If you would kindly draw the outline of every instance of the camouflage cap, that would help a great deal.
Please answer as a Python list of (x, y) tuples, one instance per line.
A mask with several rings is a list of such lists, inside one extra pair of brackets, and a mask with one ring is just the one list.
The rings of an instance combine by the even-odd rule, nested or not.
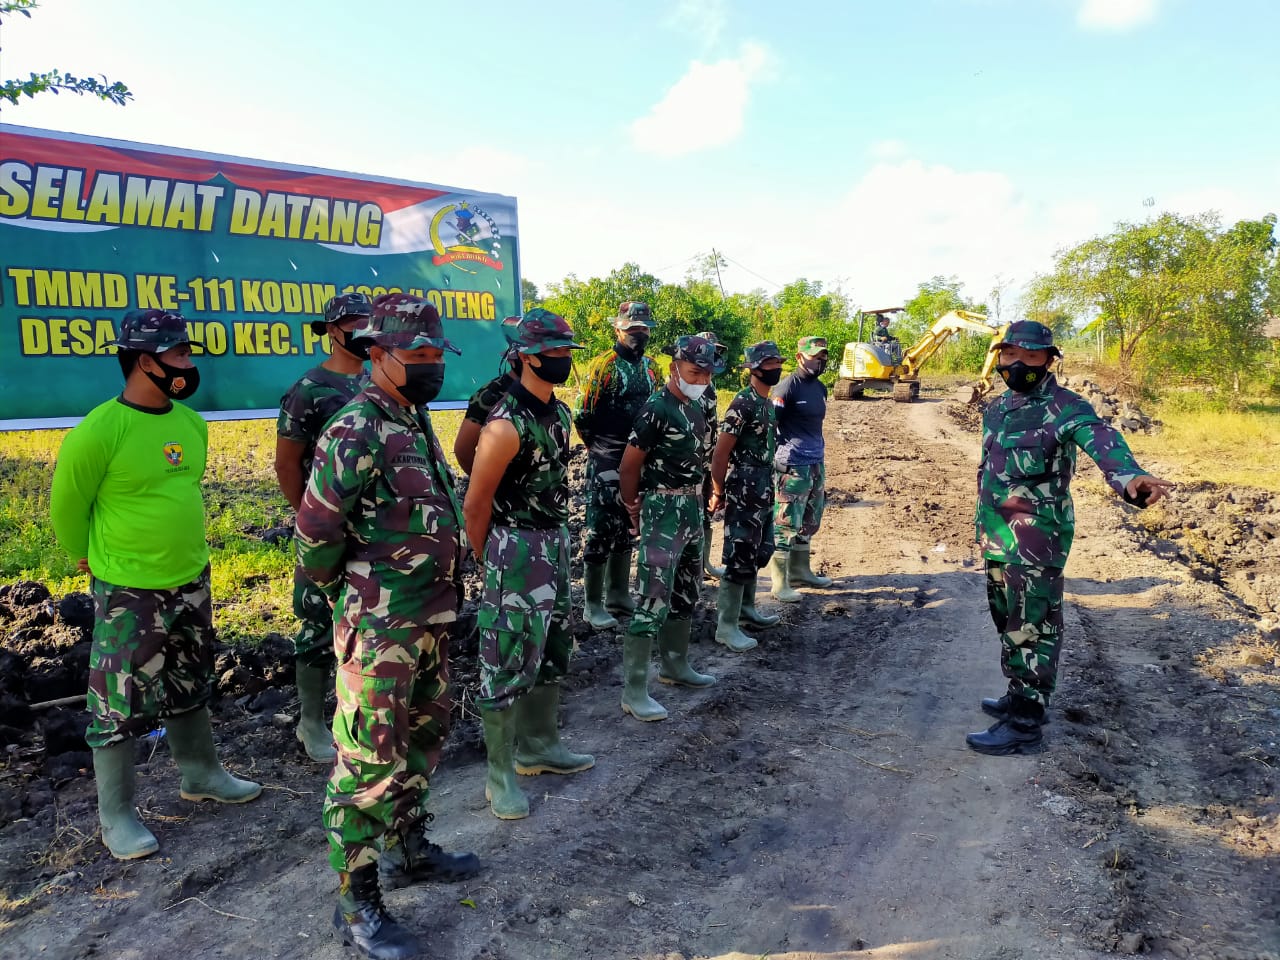
[(325, 334), (327, 324), (336, 323), (347, 317), (363, 318), (371, 315), (372, 305), (370, 298), (361, 292), (350, 292), (332, 297), (326, 302), (323, 312), (323, 319), (311, 321), (310, 326), (313, 332), (320, 335)]
[(716, 346), (716, 365), (714, 373), (718, 375), (724, 372), (728, 366), (728, 347), (720, 341), (714, 331), (703, 331), (696, 335), (706, 339)]
[(717, 357), (715, 344), (701, 335), (686, 335), (678, 338), (674, 345), (670, 348), (670, 352), (674, 359), (692, 363), (700, 369), (710, 372), (716, 372)]
[(1030, 350), (1047, 350), (1053, 355), (1061, 357), (1061, 350), (1053, 343), (1053, 332), (1048, 326), (1035, 321), (1023, 320), (1012, 323), (1003, 339), (992, 348), (997, 349), (1007, 346), (1015, 346)]
[(572, 349), (584, 349), (574, 339), (573, 331), (564, 318), (550, 311), (540, 308), (533, 308), (526, 313), (523, 318), (513, 318), (519, 320), (513, 331), (505, 328), (504, 332), (511, 343), (520, 353), (533, 354), (561, 347), (568, 347)]
[(644, 325), (651, 329), (657, 325), (652, 317), (652, 313), (647, 302), (627, 300), (622, 302), (619, 306), (617, 315), (612, 322), (616, 329), (625, 329), (633, 326)]
[(775, 341), (767, 340), (746, 347), (744, 351), (745, 362), (741, 366), (748, 369), (756, 369), (766, 360), (772, 359), (783, 360), (782, 355)]
[(123, 319), (115, 345), (119, 348), (157, 354), (183, 344), (200, 345), (200, 341), (195, 340), (190, 337), (185, 318), (175, 312), (155, 309), (129, 311)]
[(815, 336), (800, 337), (797, 343), (797, 353), (807, 357), (812, 357), (828, 350), (828, 342), (825, 337)]
[(409, 350), (430, 346), (461, 355), (461, 351), (444, 336), (442, 324), (437, 308), (424, 298), (405, 293), (387, 293), (379, 296), (372, 301), (372, 311), (366, 322), (352, 333), (351, 340), (367, 340), (379, 346)]

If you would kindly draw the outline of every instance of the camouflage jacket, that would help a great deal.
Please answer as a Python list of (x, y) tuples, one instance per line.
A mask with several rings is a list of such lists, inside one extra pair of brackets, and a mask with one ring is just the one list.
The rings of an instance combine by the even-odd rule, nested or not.
[(633, 360), (628, 349), (617, 343), (614, 348), (592, 360), (574, 414), (574, 424), (598, 469), (615, 469), (619, 463), (636, 417), (645, 401), (661, 386), (661, 378), (652, 360), (642, 355)]
[(1097, 464), (1109, 485), (1120, 494), (1135, 476), (1147, 474), (1137, 464), (1120, 432), (1101, 421), (1085, 398), (1059, 386), (1052, 375), (1035, 391), (1025, 394), (1008, 391), (989, 405), (983, 417), (982, 458), (978, 473), (976, 535), (987, 560), (1063, 568), (1073, 540), (1075, 518), (1069, 486), (1076, 467), (1077, 447), (1084, 450)]
[(317, 366), (307, 371), (281, 398), (276, 436), (306, 444), (302, 464), (304, 473), (309, 473), (314, 455), (316, 441), (325, 426), (369, 381), (366, 371), (351, 377)]
[(491, 412), (507, 394), (517, 379), (504, 372), (480, 387), (470, 398), (463, 419), (483, 425)]
[(458, 574), (463, 519), (451, 475), (424, 408), (404, 407), (379, 387), (370, 384), (337, 414), (318, 440), (314, 467), (297, 516), (296, 537), (299, 562), (305, 574), (332, 598), (339, 598), (342, 607), (402, 623), (447, 622), (456, 618), (456, 596), (453, 580)]
[(729, 406), (720, 427), (721, 432), (738, 437), (730, 455), (730, 473), (739, 470), (771, 470), (775, 459), (777, 441), (776, 436), (776, 409), (768, 396), (761, 397), (750, 384), (736, 394)]
[(707, 387), (698, 401), (703, 413), (705, 424), (703, 444), (703, 452), (704, 466), (708, 471), (719, 428), (718, 409), (718, 402), (714, 382)]
[(702, 486), (705, 467), (702, 455), (705, 426), (701, 405), (696, 402), (680, 402), (670, 390), (665, 387), (646, 401), (636, 418), (628, 443), (647, 453), (639, 482), (641, 492)]
[(567, 478), (570, 420), (568, 407), (553, 396), (550, 403), (545, 403), (517, 382), (490, 414), (489, 421), (508, 420), (519, 435), (519, 450), (507, 467), (493, 496), (492, 525), (540, 530), (557, 529), (568, 522), (568, 493)]

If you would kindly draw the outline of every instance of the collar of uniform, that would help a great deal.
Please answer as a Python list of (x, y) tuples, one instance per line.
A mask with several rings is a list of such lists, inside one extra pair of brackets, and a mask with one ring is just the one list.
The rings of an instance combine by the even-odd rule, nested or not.
[(616, 354), (621, 358), (631, 363), (635, 363), (639, 361), (643, 355), (642, 353), (631, 349), (620, 341), (615, 341), (613, 348)]
[(511, 387), (509, 392), (523, 405), (529, 409), (536, 417), (543, 417), (551, 413), (555, 408), (555, 399), (554, 394), (549, 402), (542, 400), (526, 388), (521, 382), (517, 381)]
[(406, 423), (415, 423), (413, 408), (403, 405), (385, 390), (371, 382), (364, 390), (365, 395), (393, 419), (399, 420)]

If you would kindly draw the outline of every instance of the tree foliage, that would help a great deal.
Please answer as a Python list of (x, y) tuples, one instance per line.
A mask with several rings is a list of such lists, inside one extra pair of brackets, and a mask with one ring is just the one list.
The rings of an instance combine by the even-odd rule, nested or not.
[[(42, 93), (58, 94), (65, 91), (81, 95), (87, 94), (118, 105), (123, 105), (134, 96), (123, 83), (110, 81), (105, 77), (81, 77), (55, 69), (39, 73), (31, 73), (28, 79), (0, 79), (0, 99), (17, 106), (21, 97), (33, 98)], [(36, 0), (0, 0), (0, 24), (7, 17), (17, 13), (29, 18), (32, 10), (38, 7)]]

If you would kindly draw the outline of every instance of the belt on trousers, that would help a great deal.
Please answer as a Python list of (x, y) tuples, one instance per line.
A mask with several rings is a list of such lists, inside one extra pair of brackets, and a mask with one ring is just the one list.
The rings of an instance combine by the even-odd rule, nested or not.
[(702, 492), (701, 486), (687, 486), (689, 487), (671, 488), (659, 488), (649, 491), (645, 491), (645, 495), (660, 496), (700, 496)]

